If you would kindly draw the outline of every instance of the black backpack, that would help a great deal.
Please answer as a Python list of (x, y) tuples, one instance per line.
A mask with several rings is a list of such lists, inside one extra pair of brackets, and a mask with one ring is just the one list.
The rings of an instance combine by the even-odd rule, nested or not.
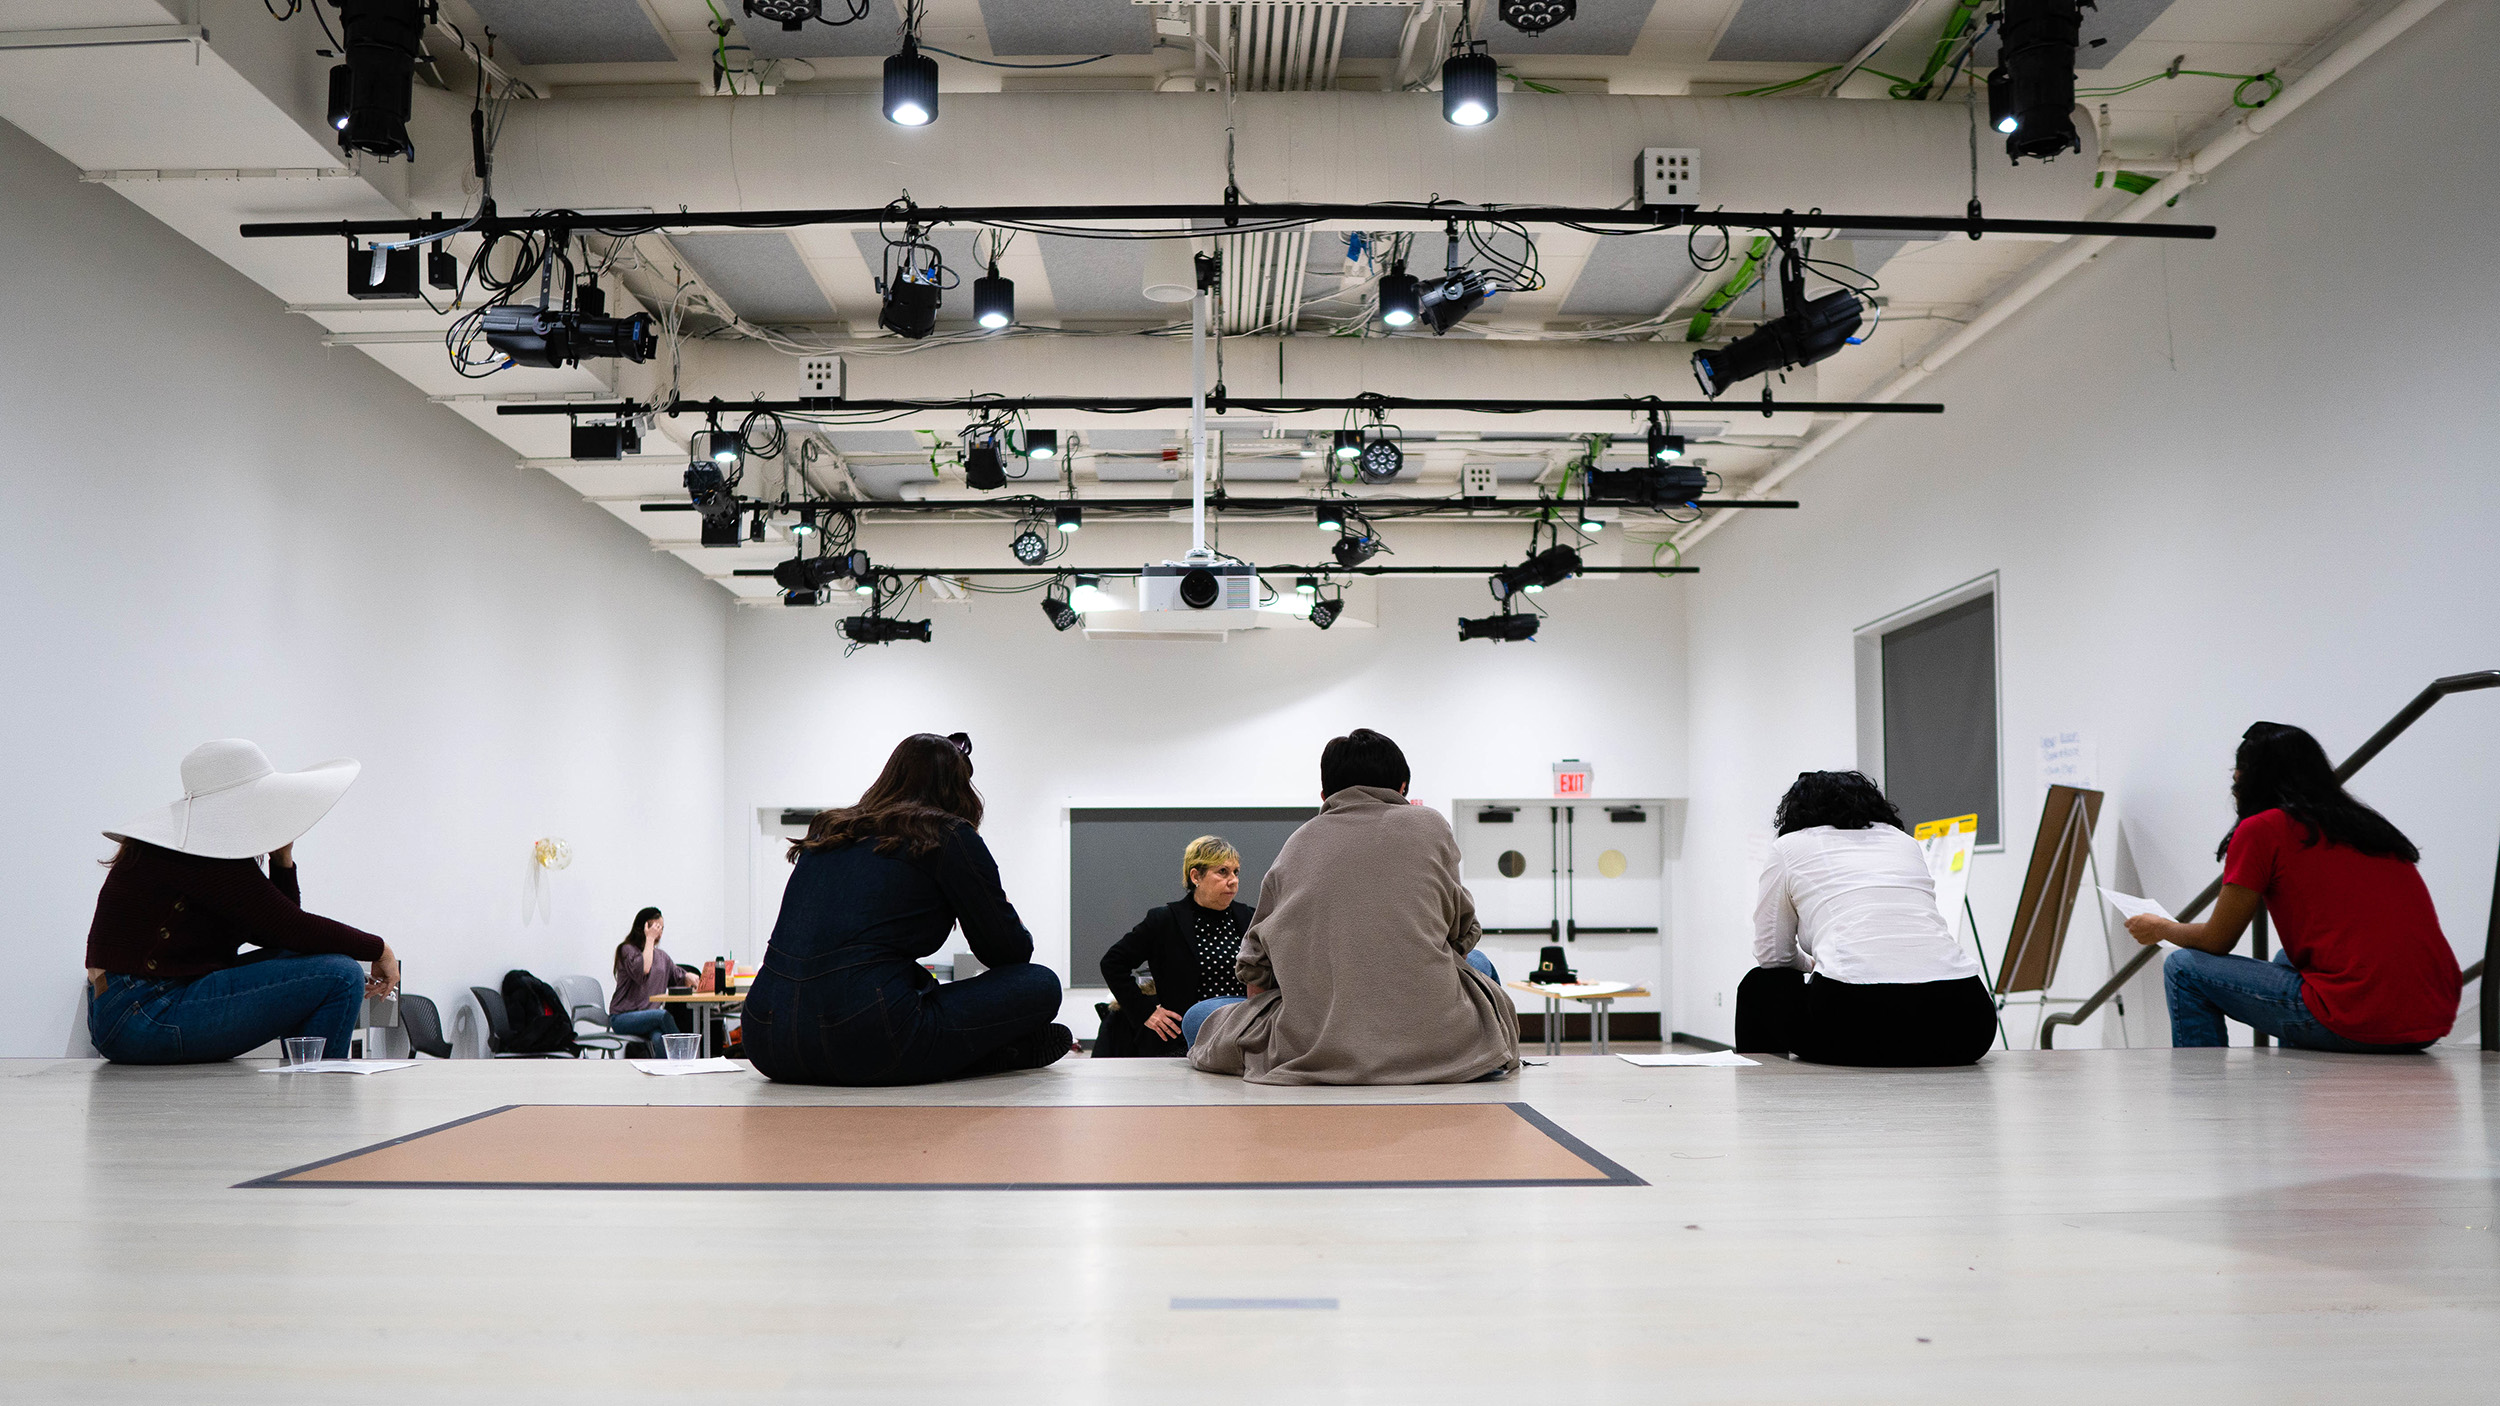
[(573, 1019), (552, 987), (526, 970), (508, 970), (501, 983), (501, 997), (506, 1010), (507, 1032), (498, 1053), (517, 1054), (578, 1054)]

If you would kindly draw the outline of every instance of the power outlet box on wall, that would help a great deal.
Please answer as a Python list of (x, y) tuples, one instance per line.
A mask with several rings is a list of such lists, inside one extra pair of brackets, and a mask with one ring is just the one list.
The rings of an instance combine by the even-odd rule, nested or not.
[(799, 385), (797, 399), (839, 399), (846, 395), (845, 367), (841, 357), (833, 355), (816, 355), (803, 358), (799, 364)]
[(1636, 171), (1635, 196), (1637, 204), (1667, 206), (1699, 206), (1700, 151), (1695, 148), (1649, 148), (1642, 151)]
[(1498, 495), (1498, 479), (1494, 465), (1487, 463), (1471, 463), (1463, 466), (1460, 473), (1460, 496), (1470, 499), (1492, 499)]

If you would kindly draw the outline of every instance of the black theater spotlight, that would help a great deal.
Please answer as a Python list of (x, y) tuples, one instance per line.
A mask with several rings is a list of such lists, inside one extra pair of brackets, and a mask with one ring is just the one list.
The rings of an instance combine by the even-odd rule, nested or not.
[(907, 223), (903, 239), (887, 242), (877, 288), (882, 298), (878, 325), (906, 339), (919, 340), (930, 336), (943, 303), (943, 289), (954, 285), (955, 275), (947, 268), (939, 251), (924, 239), (919, 225)]
[[(484, 308), (478, 326), (489, 346), (515, 364), (552, 368), (576, 365), (584, 359), (619, 358), (639, 364), (657, 354), (656, 322), (645, 312), (622, 318), (606, 315), (604, 293), (593, 280), (572, 287), (571, 305), (562, 307), (502, 304)], [(414, 292), (415, 253), (407, 250), (410, 293)]]
[(1384, 485), (1397, 479), (1404, 467), (1404, 456), (1394, 428), (1386, 425), (1375, 425), (1364, 440), (1356, 464), (1358, 480), (1369, 485)]
[(343, 151), (360, 151), (383, 157), (416, 155), (408, 134), (415, 66), (422, 54), (422, 38), (432, 7), (425, 0), (328, 0), (340, 11), (341, 64), (331, 70), (328, 115)]
[(1558, 544), (1536, 553), (1518, 566), (1505, 569), (1490, 579), (1494, 597), (1507, 601), (1513, 595), (1523, 593), (1534, 594), (1579, 574), (1582, 563), (1579, 554), (1572, 548)]
[(1458, 623), (1460, 642), (1480, 639), (1501, 642), (1532, 641), (1536, 636), (1541, 617), (1533, 613), (1506, 613), (1478, 618), (1461, 618)]
[(1420, 314), (1421, 287), (1418, 278), (1407, 272), (1404, 260), (1392, 264), (1390, 271), (1381, 277), (1378, 284), (1378, 304), (1380, 320), (1392, 328), (1414, 324)]
[(1445, 122), (1464, 127), (1481, 126), (1491, 121), (1498, 112), (1499, 71), (1495, 60), (1487, 53), (1485, 41), (1462, 38), (1455, 41), (1441, 69)]
[(1420, 316), (1436, 335), (1444, 334), (1480, 306), (1491, 293), (1501, 291), (1498, 280), (1481, 269), (1450, 269), (1423, 287), (1419, 302)]
[(1006, 486), (1002, 452), (996, 431), (987, 427), (976, 427), (968, 431), (963, 457), (965, 481), (968, 488), (984, 492), (993, 491)]
[(1062, 534), (1078, 532), (1082, 526), (1082, 508), (1074, 501), (1062, 501), (1056, 508), (1054, 524)]
[(902, 641), (931, 642), (931, 621), (925, 620), (913, 621), (888, 619), (872, 612), (845, 617), (841, 622), (841, 629), (846, 638), (856, 645), (882, 645)]
[(1343, 533), (1345, 513), (1340, 504), (1324, 500), (1317, 505), (1315, 512), (1316, 524), (1319, 530), (1326, 533)]
[(1334, 433), (1332, 441), (1332, 455), (1338, 462), (1352, 462), (1361, 455), (1363, 447), (1363, 435), (1359, 429), (1340, 429)]
[(1061, 584), (1054, 582), (1046, 591), (1041, 603), (1043, 612), (1055, 631), (1064, 632), (1081, 623), (1081, 616), (1072, 606), (1070, 598)]
[(1784, 313), (1723, 347), (1694, 352), (1692, 362), (1696, 379), (1705, 394), (1715, 398), (1731, 386), (1761, 374), (1815, 364), (1833, 355), (1855, 338), (1863, 320), (1862, 294), (1846, 286), (1808, 302), (1804, 294), (1803, 266), (1793, 249), (1784, 250), (1779, 275)]
[(883, 61), (883, 112), (888, 122), (907, 127), (926, 126), (935, 120), (939, 108), (938, 69), (935, 61), (920, 52), (916, 33), (906, 33), (901, 51)]
[(1655, 464), (1666, 464), (1682, 458), (1686, 447), (1685, 437), (1672, 432), (1667, 421), (1656, 411), (1650, 417), (1646, 440), (1648, 459)]
[(989, 265), (987, 274), (975, 280), (973, 295), (974, 317), (977, 324), (985, 330), (999, 330), (1011, 326), (1015, 320), (1015, 286), (1013, 280), (1001, 275), (994, 261)]
[(2081, 151), (2081, 141), (2072, 119), (2075, 102), (2075, 59), (2080, 37), (2079, 0), (2005, 0), (2000, 23), (1999, 65), (1988, 77), (1992, 124), (2006, 136), (2005, 148), (2012, 163), (2027, 157), (2045, 162), (2066, 151)]
[(1027, 429), (1021, 437), (1021, 453), (1031, 460), (1051, 460), (1056, 458), (1060, 451), (1060, 433), (1055, 430), (1035, 430)]
[(1349, 568), (1356, 567), (1369, 560), (1385, 548), (1382, 539), (1366, 523), (1348, 525), (1332, 549), (1332, 554), (1340, 565)]

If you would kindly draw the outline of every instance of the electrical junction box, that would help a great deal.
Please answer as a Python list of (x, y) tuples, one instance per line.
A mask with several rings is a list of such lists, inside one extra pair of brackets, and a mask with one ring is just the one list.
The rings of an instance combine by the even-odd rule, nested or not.
[(1460, 496), (1467, 499), (1492, 499), (1498, 497), (1498, 478), (1495, 466), (1489, 463), (1471, 463), (1463, 466), (1460, 473)]
[(418, 298), (420, 255), (416, 247), (384, 249), (351, 247), (347, 252), (347, 291), (350, 297), (359, 300), (408, 300)]
[(1139, 611), (1164, 627), (1184, 625), (1190, 628), (1220, 630), (1255, 628), (1262, 624), (1258, 608), (1260, 583), (1255, 567), (1242, 562), (1168, 562), (1144, 566), (1139, 581)]
[(1696, 206), (1700, 204), (1699, 185), (1699, 150), (1694, 148), (1648, 148), (1642, 152), (1636, 172), (1635, 202), (1642, 205), (1673, 206)]
[(845, 366), (840, 357), (833, 355), (817, 355), (804, 358), (800, 364), (800, 381), (798, 399), (839, 399), (846, 395)]

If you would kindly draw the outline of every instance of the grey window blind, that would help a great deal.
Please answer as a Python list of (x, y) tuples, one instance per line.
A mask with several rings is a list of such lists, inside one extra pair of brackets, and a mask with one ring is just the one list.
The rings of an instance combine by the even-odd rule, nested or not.
[(1317, 812), (1315, 807), (1210, 807), (1202, 808), (1074, 808), (1071, 813), (1070, 860), (1070, 986), (1095, 987), (1103, 981), (1099, 968), (1103, 953), (1152, 909), (1184, 896), (1181, 861), (1186, 844), (1201, 835), (1218, 834), (1230, 840), (1242, 853), (1242, 881), (1238, 902), (1255, 905), (1260, 881), (1291, 833)]
[(1998, 777), (1998, 711), (1994, 599), (1992, 593), (1883, 634), (1881, 642), (1884, 790), (1910, 824), (1974, 813), (1979, 816), (1978, 844), (1989, 847), (2001, 843)]

